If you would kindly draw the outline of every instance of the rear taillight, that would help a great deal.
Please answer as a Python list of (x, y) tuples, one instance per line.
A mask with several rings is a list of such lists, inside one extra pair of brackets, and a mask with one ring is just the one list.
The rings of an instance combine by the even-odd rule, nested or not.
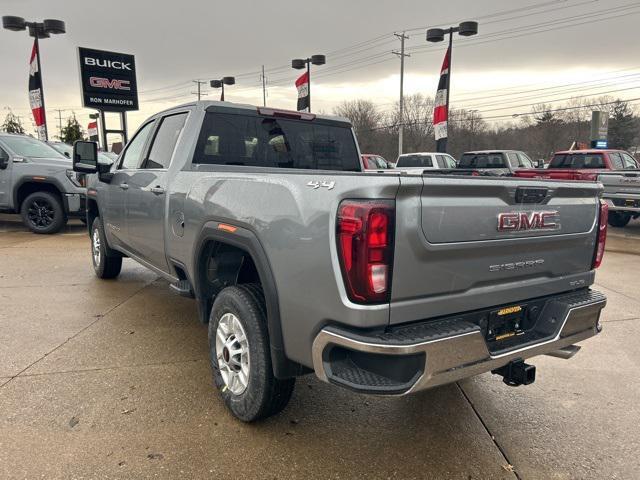
[(606, 237), (608, 221), (608, 204), (602, 200), (600, 200), (599, 218), (596, 245), (592, 267), (593, 269), (597, 268), (601, 265), (605, 250)]
[(337, 223), (337, 241), (342, 273), (349, 299), (356, 303), (383, 303), (389, 301), (393, 251), (395, 204), (394, 200), (346, 200), (339, 205)]

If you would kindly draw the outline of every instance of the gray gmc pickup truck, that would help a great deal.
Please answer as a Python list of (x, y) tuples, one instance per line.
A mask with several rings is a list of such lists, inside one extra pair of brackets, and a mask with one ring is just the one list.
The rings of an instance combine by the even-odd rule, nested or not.
[(604, 172), (599, 174), (597, 180), (603, 184), (604, 190), (602, 197), (604, 201), (608, 204), (609, 212), (609, 225), (616, 227), (625, 227), (631, 219), (640, 217), (640, 172), (637, 171), (621, 170), (619, 171)]
[(26, 226), (35, 233), (45, 234), (56, 233), (64, 227), (69, 217), (85, 218), (85, 199), (84, 176), (72, 171), (72, 161), (44, 142), (28, 136), (0, 133), (0, 212), (9, 213), (20, 213)]
[(403, 395), (492, 370), (511, 386), (533, 383), (536, 369), (524, 360), (544, 353), (569, 359), (579, 348), (574, 344), (601, 332), (600, 313), (607, 299), (590, 287), (603, 256), (607, 222), (599, 184), (485, 177), (361, 173), (358, 147), (350, 125), (346, 119), (220, 102), (195, 102), (162, 112), (145, 121), (112, 167), (99, 166), (95, 143), (76, 142), (73, 157), (75, 171), (89, 174), (87, 209), (94, 271), (101, 278), (115, 278), (126, 255), (170, 281), (173, 291), (196, 298), (201, 322), (208, 323), (212, 377), (227, 407), (242, 421), (253, 421), (282, 411), (291, 397), (296, 376), (314, 372), (321, 380), (365, 394)]

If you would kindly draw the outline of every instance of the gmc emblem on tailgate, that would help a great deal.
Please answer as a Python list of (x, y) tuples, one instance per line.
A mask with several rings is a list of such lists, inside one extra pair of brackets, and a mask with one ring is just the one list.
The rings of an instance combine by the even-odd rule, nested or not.
[(560, 228), (557, 222), (558, 211), (542, 211), (538, 212), (521, 212), (499, 213), (498, 220), (497, 231), (513, 231), (536, 230), (555, 230)]

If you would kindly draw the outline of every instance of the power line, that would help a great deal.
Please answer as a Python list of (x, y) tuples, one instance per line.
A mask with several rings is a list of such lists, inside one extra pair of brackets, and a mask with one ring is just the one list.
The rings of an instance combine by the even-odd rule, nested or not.
[[(500, 11), (496, 11), (475, 17), (481, 20), (484, 19), (495, 19), (483, 24), (490, 24), (497, 23), (555, 11), (563, 9), (575, 8), (587, 4), (596, 2), (599, 0), (592, 0), (582, 1), (558, 7), (558, 0), (549, 0), (531, 5)], [(360, 55), (365, 51), (373, 49), (393, 42), (393, 38), (391, 37), (394, 32), (389, 32), (337, 49), (328, 52), (327, 55), (333, 59), (344, 59), (348, 57)], [(188, 85), (190, 81), (184, 81), (169, 86), (146, 90), (139, 92), (142, 94), (152, 93)], [(269, 68), (265, 68), (265, 72), (270, 74), (287, 72), (290, 67), (287, 63)], [(261, 71), (251, 71), (235, 75), (236, 78), (256, 77), (261, 74)], [(408, 32), (422, 30), (435, 26), (431, 25), (430, 26), (416, 27), (405, 30)], [(530, 12), (525, 14), (501, 19), (494, 18), (522, 12)], [(455, 23), (455, 19), (447, 22), (438, 22), (439, 24), (450, 23)], [(287, 77), (286, 83), (290, 83), (291, 79)], [(388, 52), (381, 52), (377, 55), (384, 54), (388, 54)], [(539, 10), (543, 9), (538, 12), (530, 13), (534, 10)], [(546, 8), (543, 7), (553, 6), (553, 8)], [(332, 66), (328, 68), (332, 71)], [(364, 64), (362, 67), (369, 66)], [(375, 62), (375, 64), (383, 62)], [(283, 77), (280, 81), (284, 81)]]

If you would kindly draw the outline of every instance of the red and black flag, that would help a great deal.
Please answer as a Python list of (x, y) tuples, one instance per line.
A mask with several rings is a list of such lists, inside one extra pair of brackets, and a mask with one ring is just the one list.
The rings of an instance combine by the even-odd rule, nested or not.
[(41, 73), (39, 70), (39, 63), (38, 59), (39, 55), (38, 47), (35, 40), (30, 59), (29, 82), (29, 100), (36, 127), (38, 138), (43, 141), (47, 139), (45, 113), (42, 92), (42, 86)]
[(98, 128), (97, 121), (93, 121), (88, 124), (88, 126), (87, 131), (89, 139), (89, 141), (93, 141), (97, 142), (99, 137), (98, 136)]
[(304, 72), (295, 82), (296, 87), (298, 92), (297, 109), (299, 111), (308, 110), (309, 106), (309, 77), (308, 72)]
[(442, 65), (438, 87), (435, 99), (433, 118), (434, 131), (436, 142), (436, 150), (439, 152), (446, 152), (446, 148), (448, 135), (448, 99), (449, 77), (449, 64), (450, 52), (448, 48)]

